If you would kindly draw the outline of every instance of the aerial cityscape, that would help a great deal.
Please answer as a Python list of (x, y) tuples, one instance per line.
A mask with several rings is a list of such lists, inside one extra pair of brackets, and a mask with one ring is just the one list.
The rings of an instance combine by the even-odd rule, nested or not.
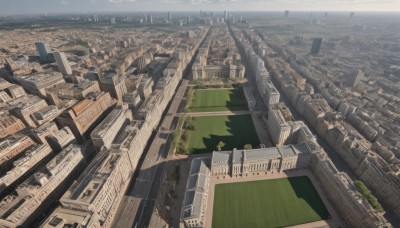
[[(387, 10), (376, 7), (377, 12), (367, 11), (378, 5), (374, 1), (358, 2), (360, 10), (343, 11), (340, 7), (330, 10), (293, 10), (289, 7), (274, 11), (260, 8), (252, 1), (191, 1), (192, 8), (182, 8), (186, 1), (170, 1), (178, 7), (174, 10), (165, 9), (163, 0), (154, 10), (141, 1), (114, 0), (101, 7), (93, 1), (79, 12), (75, 1), (60, 2), (71, 12), (62, 13), (50, 2), (47, 13), (28, 3), (18, 9), (17, 5), (5, 0), (0, 17), (0, 228), (31, 227), (55, 228), (86, 227), (124, 228), (153, 227), (257, 228), (280, 227), (374, 227), (385, 228), (400, 227), (400, 14), (400, 2), (388, 0)], [(131, 4), (144, 4), (141, 12), (125, 8)], [(32, 14), (25, 13), (32, 6)]]

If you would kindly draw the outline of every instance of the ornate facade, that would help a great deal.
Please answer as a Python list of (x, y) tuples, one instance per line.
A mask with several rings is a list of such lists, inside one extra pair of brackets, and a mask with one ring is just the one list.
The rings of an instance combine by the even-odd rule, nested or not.
[(211, 169), (211, 176), (231, 176), (233, 177), (264, 174), (268, 173), (281, 172), (285, 170), (296, 169), (302, 169), (307, 168), (311, 157), (311, 150), (305, 142), (304, 144), (292, 145), (278, 147), (247, 150), (239, 150), (235, 149), (232, 151), (214, 151), (212, 156)]

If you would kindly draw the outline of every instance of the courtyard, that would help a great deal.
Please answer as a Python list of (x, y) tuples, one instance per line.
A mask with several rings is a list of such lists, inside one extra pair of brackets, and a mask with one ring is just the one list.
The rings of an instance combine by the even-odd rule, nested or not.
[(207, 112), (228, 111), (247, 110), (247, 104), (245, 99), (241, 88), (226, 89), (222, 88), (223, 89), (198, 89), (194, 90), (192, 97), (191, 95), (191, 100), (188, 106), (188, 112)]
[(330, 215), (310, 180), (307, 176), (293, 177), (276, 179), (220, 184), (215, 185), (214, 201), (212, 219), (212, 227), (216, 228), (251, 227), (284, 227), (315, 222), (329, 219)]
[(253, 148), (258, 147), (260, 143), (252, 119), (250, 115), (231, 115), (227, 116), (211, 116), (193, 117), (192, 123), (194, 127), (194, 130), (187, 130), (187, 141), (190, 153), (194, 154), (201, 153), (208, 153), (217, 150), (217, 146), (221, 141), (226, 145), (221, 148), (223, 150), (232, 150), (233, 148), (242, 149), (247, 144), (251, 144)]

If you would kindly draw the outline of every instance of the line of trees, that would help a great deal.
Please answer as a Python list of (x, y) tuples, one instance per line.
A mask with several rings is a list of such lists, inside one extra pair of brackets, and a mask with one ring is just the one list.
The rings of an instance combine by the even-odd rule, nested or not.
[(371, 192), (362, 181), (358, 180), (357, 179), (354, 183), (357, 188), (357, 189), (366, 200), (367, 198), (367, 200), (374, 209), (380, 212), (382, 212), (384, 211), (381, 205), (376, 198), (376, 197), (373, 196)]

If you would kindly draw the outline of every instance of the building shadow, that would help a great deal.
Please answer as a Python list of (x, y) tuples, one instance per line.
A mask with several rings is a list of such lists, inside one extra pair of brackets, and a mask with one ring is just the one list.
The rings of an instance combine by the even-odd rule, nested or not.
[[(168, 222), (171, 219), (167, 210), (165, 206), (165, 189), (163, 189), (167, 184), (168, 175), (166, 175), (168, 166), (173, 165), (174, 161), (165, 161), (157, 164), (153, 165), (146, 169), (141, 170), (139, 175), (134, 179), (133, 184), (133, 189), (127, 191), (127, 196), (131, 196), (135, 197), (134, 204), (137, 204), (136, 209), (131, 212), (131, 216), (134, 216), (134, 221), (131, 227), (149, 227), (152, 217), (156, 212), (160, 219)], [(174, 200), (173, 196), (171, 196), (171, 200)], [(179, 180), (182, 181), (187, 181), (185, 180)]]
[[(327, 220), (331, 218), (331, 216), (310, 179), (306, 176), (299, 176), (295, 177), (289, 177), (288, 180), (291, 186), (297, 197), (304, 200), (322, 220)], [(315, 221), (311, 221), (309, 222), (313, 222)]]
[(247, 103), (245, 98), (244, 93), (242, 88), (236, 88), (232, 90), (231, 90), (229, 94), (229, 101), (226, 102), (226, 107), (231, 111), (248, 110)]
[(191, 153), (197, 154), (198, 153), (208, 153), (217, 150), (217, 146), (220, 141), (224, 142), (225, 146), (220, 149), (222, 150), (243, 149), (246, 144), (251, 144), (253, 148), (258, 148), (260, 143), (258, 137), (257, 133), (255, 129), (254, 124), (250, 115), (242, 115), (238, 116), (227, 116), (228, 119), (225, 124), (227, 131), (230, 135), (221, 136), (221, 135), (210, 134), (208, 137), (203, 137), (202, 140), (206, 148), (191, 148)]
[[(228, 111), (239, 111), (248, 110), (247, 102), (246, 101), (243, 90), (240, 88), (235, 88), (233, 89), (227, 89), (225, 90), (229, 90), (229, 95), (228, 93), (229, 99), (226, 101), (225, 105), (209, 105), (194, 107), (190, 107), (191, 109), (195, 109), (194, 112), (206, 112), (211, 108), (220, 108), (223, 112), (225, 107)], [(192, 100), (194, 100), (195, 96), (193, 96)], [(223, 89), (225, 88), (220, 88)]]

